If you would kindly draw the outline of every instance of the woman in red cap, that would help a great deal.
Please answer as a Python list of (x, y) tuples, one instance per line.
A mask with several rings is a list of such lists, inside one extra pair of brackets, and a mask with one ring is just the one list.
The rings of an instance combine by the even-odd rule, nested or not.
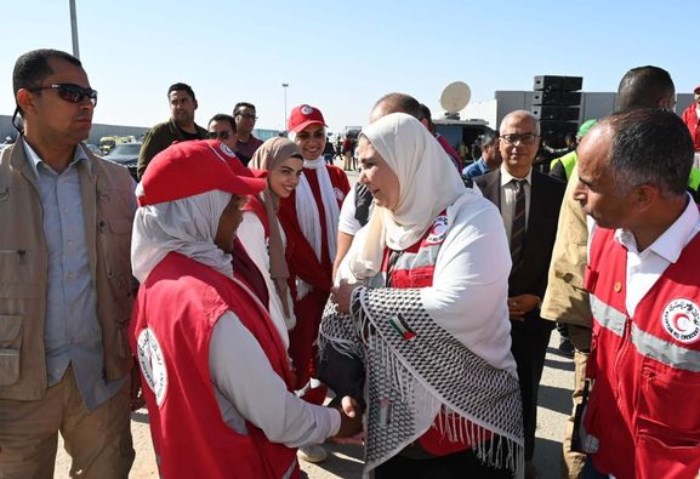
[[(350, 188), (347, 177), (340, 167), (325, 164), (323, 154), (326, 141), (325, 121), (320, 109), (304, 104), (293, 108), (288, 122), (289, 138), (298, 145), (304, 160), (303, 174), (296, 190), (287, 198), (280, 202), (280, 220), (293, 248), (288, 251), (289, 267), (293, 280), (290, 284), (295, 300), (294, 309), (297, 320), (296, 326), (290, 334), (290, 345), (289, 352), (295, 366), (297, 377), (296, 390), (307, 400), (320, 404), (324, 400), (326, 390), (315, 378), (315, 343), (323, 309), (329, 295), (332, 282), (332, 266), (337, 247), (337, 229), (340, 207)], [(300, 458), (315, 462), (324, 461), (326, 454), (321, 447), (303, 448)]]
[(131, 325), (132, 350), (137, 351), (153, 441), (162, 478), (261, 478), (300, 477), (295, 447), (357, 432), (358, 421), (331, 409), (307, 403), (294, 395), (292, 376), (281, 336), (243, 273), (235, 270), (229, 253), (242, 217), (241, 207), (247, 195), (259, 193), (265, 186), (265, 181), (237, 175), (229, 163), (232, 155), (218, 141), (178, 142), (154, 157), (137, 190), (139, 204), (133, 228), (132, 259), (134, 274), (141, 283)]

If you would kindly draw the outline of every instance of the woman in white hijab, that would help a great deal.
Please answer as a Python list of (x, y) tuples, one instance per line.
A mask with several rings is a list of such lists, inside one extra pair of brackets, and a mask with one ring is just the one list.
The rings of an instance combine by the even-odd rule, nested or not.
[(217, 141), (178, 142), (154, 157), (136, 190), (139, 203), (133, 230), (132, 261), (135, 276), (141, 281), (131, 326), (131, 346), (138, 356), (154, 444), (162, 477), (205, 477), (209, 478), (256, 477), (264, 478), (299, 477), (296, 447), (357, 432), (357, 421), (330, 408), (308, 404), (293, 393), (293, 378), (288, 364), (285, 344), (258, 295), (252, 291), (251, 279), (233, 268), (231, 252), (246, 196), (263, 191), (265, 181), (236, 175), (231, 164), (235, 156)]
[[(416, 119), (400, 112), (383, 117), (362, 132), (359, 143), (359, 157), (363, 170), (359, 180), (373, 193), (376, 209), (370, 221), (359, 233), (339, 270), (338, 285), (325, 313), (319, 339), (321, 346), (321, 378), (340, 395), (354, 396), (356, 402), (343, 404), (349, 410), (367, 404), (366, 471), (374, 470), (375, 478), (405, 477), (428, 478), (440, 471), (440, 478), (467, 477), (494, 478), (512, 477), (522, 466), (522, 415), (516, 367), (510, 351), (510, 326), (506, 301), (510, 258), (502, 220), (496, 208), (477, 191), (466, 188), (440, 145)], [(364, 362), (364, 369), (356, 367), (358, 361)]]

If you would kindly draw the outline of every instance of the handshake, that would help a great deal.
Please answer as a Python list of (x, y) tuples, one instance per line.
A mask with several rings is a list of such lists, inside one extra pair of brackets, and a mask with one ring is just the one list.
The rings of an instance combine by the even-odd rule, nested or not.
[(361, 406), (355, 399), (349, 396), (344, 396), (341, 401), (340, 405), (333, 407), (341, 413), (341, 424), (338, 432), (334, 438), (336, 439), (349, 438), (356, 436), (363, 431), (363, 423), (362, 419), (363, 413)]

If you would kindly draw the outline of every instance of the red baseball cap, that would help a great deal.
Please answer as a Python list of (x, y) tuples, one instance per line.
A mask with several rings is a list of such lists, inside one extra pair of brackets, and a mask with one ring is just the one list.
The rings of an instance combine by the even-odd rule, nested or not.
[(219, 190), (240, 196), (258, 193), (266, 187), (266, 181), (247, 176), (232, 162), (236, 155), (218, 140), (202, 140), (175, 143), (156, 155), (149, 164), (141, 180), (142, 195), (137, 198), (140, 206), (151, 205), (189, 197), (215, 190)]
[(291, 132), (299, 132), (312, 125), (318, 125), (327, 126), (321, 111), (316, 108), (306, 104), (302, 104), (294, 108), (291, 112), (288, 124), (288, 130)]

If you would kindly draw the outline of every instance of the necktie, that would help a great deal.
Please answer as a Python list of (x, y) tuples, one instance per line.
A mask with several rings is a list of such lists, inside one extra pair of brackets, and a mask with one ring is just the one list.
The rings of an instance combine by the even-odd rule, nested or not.
[(512, 270), (514, 271), (519, 267), (522, 260), (522, 256), (526, 229), (526, 210), (525, 187), (526, 180), (513, 179), (512, 181), (516, 188), (515, 207), (512, 221), (510, 247), (512, 262), (513, 263)]

